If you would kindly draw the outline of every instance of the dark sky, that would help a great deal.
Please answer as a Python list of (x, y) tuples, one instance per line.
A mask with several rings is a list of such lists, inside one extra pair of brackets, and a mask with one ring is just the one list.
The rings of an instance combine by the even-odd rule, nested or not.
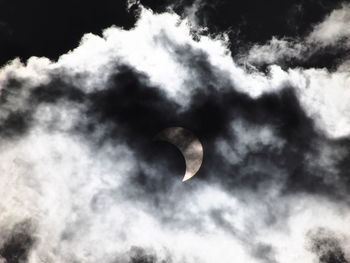
[[(44, 56), (55, 60), (62, 54), (76, 47), (83, 34), (89, 32), (100, 34), (102, 30), (112, 25), (127, 28), (132, 27), (136, 21), (132, 11), (128, 12), (126, 8), (126, 2), (121, 0), (85, 1), (81, 0), (69, 1), (65, 0), (59, 1), (31, 0), (26, 1), (14, 0), (1, 0), (0, 5), (0, 65), (16, 57), (26, 59), (32, 56)], [(310, 30), (310, 26), (319, 21), (328, 13), (344, 1), (338, 0), (273, 0), (265, 2), (257, 0), (236, 0), (234, 1), (208, 1), (203, 3), (196, 13), (200, 25), (208, 27), (210, 33), (230, 32), (231, 48), (234, 55), (238, 50), (248, 48), (247, 43), (265, 42), (273, 36), (282, 37), (291, 37), (302, 36)], [(191, 5), (195, 1), (149, 1), (145, 0), (140, 2), (156, 12), (162, 12), (170, 5), (174, 5), (174, 10), (182, 15), (185, 8)], [(327, 66), (332, 58), (329, 54), (317, 59), (312, 64), (320, 63)]]

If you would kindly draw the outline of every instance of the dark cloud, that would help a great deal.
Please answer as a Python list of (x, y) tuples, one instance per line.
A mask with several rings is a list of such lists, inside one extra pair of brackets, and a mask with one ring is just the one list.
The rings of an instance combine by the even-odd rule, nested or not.
[(5, 137), (14, 137), (22, 135), (29, 129), (31, 121), (32, 115), (32, 110), (31, 106), (27, 107), (18, 107), (14, 106), (13, 100), (16, 100), (16, 97), (21, 97), (21, 93), (25, 85), (25, 82), (14, 77), (10, 77), (2, 88), (0, 98), (1, 106), (3, 115), (0, 124), (0, 134)]
[[(143, 74), (127, 66), (115, 66), (115, 74), (111, 75), (104, 89), (87, 94), (73, 84), (72, 77), (66, 78), (64, 74), (54, 74), (49, 84), (33, 88), (28, 97), (29, 105), (26, 111), (21, 108), (10, 113), (2, 125), (4, 134), (14, 135), (24, 133), (30, 126), (31, 115), (40, 104), (60, 103), (64, 101), (84, 105), (84, 116), (76, 126), (76, 131), (90, 137), (96, 147), (101, 147), (106, 142), (124, 142), (143, 160), (174, 175), (169, 177), (160, 178), (150, 177), (142, 168), (134, 180), (147, 192), (166, 191), (168, 185), (184, 171), (183, 158), (176, 148), (163, 142), (155, 142), (153, 137), (166, 127), (179, 126), (189, 129), (200, 139), (204, 146), (205, 153), (203, 166), (199, 172), (197, 180), (219, 182), (229, 189), (245, 187), (257, 189), (266, 183), (272, 184), (285, 179), (284, 193), (289, 194), (301, 191), (317, 194), (324, 194), (338, 199), (345, 193), (337, 191), (340, 184), (348, 185), (346, 174), (347, 159), (341, 159), (335, 165), (341, 167), (341, 180), (335, 184), (325, 181), (321, 174), (325, 172), (321, 166), (310, 169), (307, 159), (312, 160), (317, 155), (320, 141), (326, 141), (335, 146), (349, 142), (346, 138), (340, 142), (327, 140), (315, 127), (314, 122), (301, 107), (293, 89), (286, 87), (278, 92), (267, 94), (255, 99), (237, 91), (225, 81), (225, 75), (211, 67), (204, 54), (193, 52), (187, 47), (187, 53), (181, 50), (174, 53), (184, 66), (189, 68), (199, 81), (194, 83), (202, 88), (192, 90), (190, 104), (184, 107), (175, 102), (158, 87), (150, 85), (149, 79)], [(234, 121), (244, 121), (247, 125), (247, 131), (270, 126), (276, 137), (286, 143), (278, 152), (273, 145), (258, 143), (255, 150), (244, 153), (237, 152), (240, 158), (239, 162), (232, 164), (226, 160), (216, 143), (221, 139), (228, 140), (231, 148), (240, 143), (240, 134), (233, 134)], [(2, 97), (6, 106), (7, 90), (20, 89), (22, 83), (9, 84)], [(99, 134), (96, 142), (95, 134)], [(84, 76), (77, 76), (78, 80)]]
[(319, 228), (309, 232), (308, 236), (310, 241), (309, 248), (311, 251), (317, 255), (320, 263), (347, 263), (348, 261), (346, 260), (344, 250), (340, 241), (336, 234), (329, 230), (323, 228)]
[[(287, 220), (294, 215), (292, 204), (294, 196), (308, 196), (302, 201), (320, 197), (328, 201), (347, 201), (350, 185), (347, 174), (349, 166), (347, 151), (350, 142), (348, 138), (336, 139), (328, 138), (316, 124), (314, 116), (307, 113), (293, 82), (285, 82), (282, 86), (253, 98), (231, 81), (230, 71), (214, 66), (209, 51), (190, 42), (178, 45), (164, 30), (152, 37), (160, 51), (164, 50), (191, 78), (183, 78), (185, 99), (181, 94), (171, 95), (148, 74), (129, 64), (127, 55), (104, 68), (108, 72), (106, 82), (102, 81), (98, 73), (75, 73), (76, 67), (67, 71), (53, 67), (42, 84), (34, 84), (17, 76), (9, 77), (2, 89), (0, 111), (0, 136), (17, 147), (17, 138), (24, 138), (36, 127), (35, 142), (44, 137), (37, 152), (43, 160), (37, 161), (35, 153), (27, 158), (40, 163), (39, 171), (9, 166), (11, 171), (18, 169), (20, 175), (32, 172), (34, 176), (24, 179), (25, 190), (34, 188), (37, 195), (51, 197), (43, 210), (57, 209), (57, 217), (65, 211), (58, 239), (62, 245), (80, 243), (74, 248), (86, 252), (105, 252), (95, 240), (102, 240), (111, 233), (116, 233), (124, 243), (140, 225), (131, 225), (142, 217), (148, 226), (136, 230), (136, 237), (154, 226), (168, 239), (178, 230), (191, 233), (196, 237), (211, 231), (223, 234), (227, 240), (233, 239), (247, 249), (249, 256), (264, 262), (278, 262), (278, 244), (263, 243), (258, 236), (260, 228), (277, 231), (273, 228), (286, 229)], [(307, 26), (337, 4), (326, 6), (320, 4), (315, 7), (316, 15), (308, 18), (307, 23), (292, 27), (293, 21), (280, 23), (291, 6), (282, 2), (237, 4), (220, 2), (200, 5), (196, 14), (201, 25), (207, 25), (211, 33), (240, 29), (244, 41), (262, 43), (270, 36), (301, 35), (307, 31)], [(173, 145), (153, 140), (162, 129), (174, 126), (184, 127), (198, 136), (204, 147), (204, 161), (201, 169), (194, 179), (181, 185), (185, 162), (179, 151)], [(58, 49), (46, 50), (41, 46), (55, 42), (62, 34), (64, 23), (58, 23), (56, 17), (44, 28), (23, 34), (24, 42), (39, 41), (30, 39), (29, 34), (40, 35), (48, 30), (60, 29), (56, 35), (45, 35), (42, 44), (37, 47), (41, 54), (30, 47), (20, 55), (36, 54), (54, 57), (66, 50), (82, 31), (96, 32), (109, 21), (108, 15), (100, 24), (93, 25), (85, 18), (81, 31), (70, 27), (69, 39), (60, 39), (64, 45), (57, 44)], [(2, 245), (0, 255), (9, 262), (25, 262), (37, 242), (28, 223), (15, 226), (7, 236), (1, 237)], [(334, 234), (318, 229), (309, 235), (310, 249), (322, 263), (347, 262), (342, 244)], [(155, 250), (134, 244), (133, 240), (125, 245), (126, 255), (120, 262), (141, 263), (172, 262), (172, 257), (161, 255)], [(311, 11), (310, 3), (292, 2), (289, 16), (309, 17)], [(128, 29), (135, 22), (126, 12), (126, 3), (123, 3), (121, 11)], [(31, 8), (39, 6), (42, 13), (52, 8), (36, 1)], [(266, 79), (272, 77), (254, 72), (242, 72), (240, 77), (250, 74)], [(67, 14), (67, 24), (73, 21), (72, 10), (79, 4), (75, 3)], [(87, 3), (83, 11), (84, 17), (92, 12), (93, 6)], [(19, 145), (18, 155), (26, 154), (28, 145)], [(103, 83), (102, 87), (83, 87), (90, 82)], [(196, 201), (206, 190), (210, 193), (201, 200), (202, 208)], [(70, 115), (69, 108), (75, 108), (78, 117)], [(72, 248), (67, 258), (76, 258)], [(251, 204), (248, 198), (259, 201), (259, 205)], [(235, 221), (243, 213), (242, 225)], [(55, 7), (60, 13), (64, 8), (57, 3)], [(36, 18), (29, 27), (33, 29), (38, 22)], [(282, 11), (277, 16), (273, 16), (277, 7)], [(13, 155), (3, 157), (12, 163)], [(120, 162), (122, 167), (117, 172), (113, 171)], [(218, 200), (211, 192), (218, 189)], [(63, 208), (56, 208), (56, 203), (64, 203)], [(36, 172), (40, 187), (36, 189)], [(57, 145), (46, 146), (57, 139)], [(121, 219), (118, 223), (108, 223), (112, 220)], [(112, 7), (105, 1), (103, 8)], [(234, 201), (243, 203), (235, 208)], [(72, 124), (60, 129), (72, 119)], [(22, 185), (20, 179), (12, 185)], [(49, 107), (47, 116), (43, 106)], [(254, 4), (259, 11), (249, 8)], [(128, 220), (123, 221), (124, 211)], [(151, 6), (155, 3), (142, 1)], [(114, 185), (115, 180), (123, 186)], [(219, 22), (220, 14), (225, 18)], [(201, 40), (197, 35), (196, 44)], [(238, 25), (236, 29), (228, 25)], [(95, 247), (91, 251), (90, 242)], [(190, 204), (181, 203), (184, 199)]]
[(253, 252), (252, 253), (255, 257), (263, 262), (268, 262), (273, 263), (277, 262), (275, 259), (275, 252), (273, 247), (272, 246), (261, 243), (259, 244), (258, 244), (253, 248)]
[(2, 244), (0, 244), (0, 261), (3, 257), (6, 263), (16, 263), (27, 262), (29, 253), (35, 243), (36, 239), (33, 233), (33, 227), (30, 221), (25, 221), (15, 225), (11, 230), (8, 236)]
[[(155, 255), (144, 249), (137, 247), (132, 247), (130, 250), (130, 263), (153, 263), (158, 262), (156, 255)], [(164, 263), (166, 262), (164, 261), (163, 261)]]
[[(190, 69), (198, 76), (202, 76), (201, 89), (193, 91), (190, 104), (183, 109), (175, 103), (156, 87), (149, 86), (149, 82), (144, 75), (124, 66), (118, 69), (118, 73), (110, 78), (107, 89), (89, 95), (87, 101), (88, 108), (86, 113), (88, 118), (87, 135), (106, 124), (101, 142), (112, 138), (126, 142), (137, 153), (140, 158), (160, 168), (164, 164), (168, 172), (173, 171), (174, 177), (148, 179), (147, 171), (141, 170), (135, 181), (151, 193), (165, 190), (173, 178), (178, 179), (184, 168), (183, 158), (173, 146), (167, 146), (163, 143), (153, 141), (154, 136), (166, 127), (179, 126), (185, 127), (198, 136), (204, 145), (205, 153), (203, 166), (196, 177), (197, 181), (206, 180), (221, 183), (230, 190), (243, 187), (257, 189), (266, 183), (272, 184), (285, 179), (284, 193), (289, 194), (300, 192), (325, 195), (333, 198), (344, 199), (349, 187), (345, 168), (347, 157), (342, 158), (334, 165), (342, 170), (340, 181), (326, 181), (324, 175), (328, 173), (322, 166), (310, 167), (309, 162), (316, 162), (320, 142), (327, 142), (336, 150), (339, 145), (348, 143), (347, 138), (340, 141), (326, 139), (315, 126), (313, 121), (302, 109), (292, 88), (284, 88), (280, 92), (264, 95), (257, 99), (253, 99), (248, 96), (238, 92), (232, 87), (226, 87), (222, 90), (215, 89), (212, 85), (222, 85), (222, 81), (205, 61), (205, 57), (199, 59), (196, 53), (193, 60), (189, 53)], [(232, 123), (236, 120), (244, 120), (251, 129), (268, 126), (273, 130), (277, 137), (285, 142), (283, 148), (277, 152), (271, 145), (258, 145), (257, 149), (242, 155), (239, 163), (231, 164), (224, 158), (215, 143), (221, 139), (229, 140), (232, 147), (240, 141), (240, 134), (232, 135)]]
[[(118, 69), (119, 73), (112, 77), (109, 83), (109, 88), (104, 91), (91, 94), (87, 115), (89, 119), (89, 133), (104, 124), (109, 124), (103, 136), (107, 139), (113, 138), (125, 141), (137, 152), (149, 161), (156, 162), (158, 158), (164, 154), (157, 155), (154, 151), (155, 144), (152, 140), (157, 133), (167, 127), (176, 126), (183, 126), (194, 132), (203, 142), (205, 150), (205, 163), (198, 177), (203, 179), (211, 177), (212, 172), (216, 169), (220, 176), (215, 175), (215, 180), (222, 180), (224, 184), (231, 182), (230, 187), (237, 185), (254, 185), (269, 178), (268, 172), (261, 171), (241, 176), (246, 166), (261, 162), (268, 162), (287, 170), (291, 175), (302, 172), (298, 181), (302, 179), (306, 172), (303, 164), (304, 155), (312, 151), (312, 138), (317, 138), (318, 134), (314, 128), (312, 120), (307, 117), (300, 107), (294, 93), (289, 89), (285, 89), (277, 94), (266, 95), (256, 100), (252, 99), (229, 88), (225, 92), (220, 92), (210, 87), (203, 86), (203, 91), (195, 91), (190, 105), (180, 111), (181, 108), (169, 99), (156, 87), (150, 87), (146, 85), (145, 77), (129, 68)], [(221, 158), (215, 146), (217, 139), (231, 137), (231, 121), (241, 119), (259, 126), (270, 125), (279, 137), (288, 142), (282, 153), (275, 152), (268, 147), (262, 147), (257, 153), (251, 153), (244, 157), (238, 166), (231, 166)], [(199, 67), (192, 66), (192, 71), (201, 71), (203, 61)], [(240, 139), (232, 137), (233, 142)]]

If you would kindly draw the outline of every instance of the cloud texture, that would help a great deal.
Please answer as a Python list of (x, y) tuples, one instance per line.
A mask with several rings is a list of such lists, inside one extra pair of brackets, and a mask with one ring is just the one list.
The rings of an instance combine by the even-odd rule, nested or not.
[[(315, 26), (305, 39), (273, 39), (265, 45), (256, 45), (248, 52), (232, 57), (226, 35), (215, 37), (201, 35), (190, 26), (191, 18), (183, 19), (172, 12), (157, 14), (140, 6), (136, 27), (128, 30), (116, 27), (105, 29), (102, 37), (92, 34), (85, 34), (78, 47), (54, 61), (41, 57), (31, 57), (26, 63), (14, 59), (0, 70), (0, 191), (0, 262), (134, 262), (308, 262), (346, 262), (350, 261), (349, 225), (350, 213), (348, 199), (350, 184), (348, 178), (350, 119), (349, 60), (345, 57), (332, 69), (287, 66), (290, 59), (300, 60), (328, 46), (343, 50), (348, 48), (349, 31), (345, 25), (349, 16), (349, 7), (345, 4)], [(170, 144), (152, 141), (157, 132), (172, 125), (186, 127), (200, 138), (205, 153), (203, 166), (198, 174), (184, 185), (181, 181), (185, 169), (182, 157)], [(261, 71), (261, 64), (266, 64), (265, 70)]]

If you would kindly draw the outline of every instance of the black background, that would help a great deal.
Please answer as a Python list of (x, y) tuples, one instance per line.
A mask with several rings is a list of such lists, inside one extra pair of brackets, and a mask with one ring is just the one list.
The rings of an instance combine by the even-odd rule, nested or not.
[[(128, 11), (126, 2), (121, 0), (111, 0), (89, 1), (78, 0), (72, 1), (65, 0), (59, 1), (33, 0), (2, 0), (0, 4), (0, 65), (4, 64), (15, 57), (19, 57), (24, 60), (31, 56), (44, 56), (55, 60), (62, 54), (76, 47), (84, 33), (100, 34), (103, 29), (113, 25), (126, 28), (132, 27), (136, 20), (134, 8)], [(232, 50), (234, 54), (249, 47), (249, 43), (262, 43), (274, 36), (282, 37), (303, 36), (310, 30), (310, 25), (319, 22), (328, 13), (336, 7), (339, 7), (342, 1), (338, 0), (271, 0), (267, 1), (255, 0), (237, 0), (233, 1), (203, 1), (196, 13), (200, 24), (209, 28), (209, 33), (229, 32)], [(179, 15), (183, 15), (185, 8), (193, 4), (194, 0), (176, 1), (156, 1), (144, 0), (140, 2), (145, 6), (151, 8), (156, 12), (162, 12), (171, 4)], [(317, 61), (313, 63), (328, 64), (321, 61)]]

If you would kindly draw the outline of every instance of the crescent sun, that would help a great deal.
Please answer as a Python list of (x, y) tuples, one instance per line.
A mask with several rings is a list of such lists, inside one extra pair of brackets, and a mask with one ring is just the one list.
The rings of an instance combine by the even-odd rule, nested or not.
[(156, 140), (160, 140), (168, 142), (172, 144), (178, 148), (182, 154), (185, 160), (186, 166), (186, 171), (182, 181), (183, 182), (193, 177), (197, 173), (201, 166), (203, 161), (203, 148), (202, 144), (199, 140), (193, 133), (186, 129), (181, 127), (169, 127), (160, 132), (155, 138)]

